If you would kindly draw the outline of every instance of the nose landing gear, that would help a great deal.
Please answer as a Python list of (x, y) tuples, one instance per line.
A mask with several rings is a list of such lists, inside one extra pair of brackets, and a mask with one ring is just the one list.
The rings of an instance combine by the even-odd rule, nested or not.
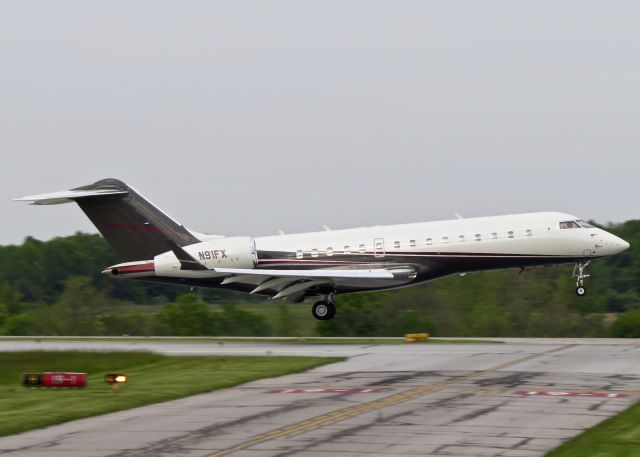
[(591, 261), (587, 261), (583, 262), (580, 261), (575, 264), (574, 269), (572, 276), (573, 277), (577, 278), (576, 285), (576, 294), (581, 297), (587, 295), (587, 290), (584, 284), (584, 279), (588, 278), (591, 275), (584, 274), (584, 271)]
[(336, 313), (335, 298), (334, 294), (328, 294), (325, 299), (317, 302), (312, 306), (312, 313), (313, 317), (319, 320), (329, 320), (333, 318)]

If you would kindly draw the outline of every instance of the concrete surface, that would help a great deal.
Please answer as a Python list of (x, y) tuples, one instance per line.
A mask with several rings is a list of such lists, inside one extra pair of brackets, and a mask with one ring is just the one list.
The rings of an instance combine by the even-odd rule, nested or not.
[(303, 373), (253, 382), (239, 387), (77, 421), (0, 439), (1, 456), (254, 456), (393, 456), (397, 455), (444, 456), (541, 456), (562, 442), (636, 402), (640, 393), (640, 340), (504, 339), (504, 345), (355, 345), (247, 343), (160, 343), (33, 341), (0, 341), (0, 351), (42, 349), (151, 350), (169, 354), (236, 354), (348, 356), (348, 360)]

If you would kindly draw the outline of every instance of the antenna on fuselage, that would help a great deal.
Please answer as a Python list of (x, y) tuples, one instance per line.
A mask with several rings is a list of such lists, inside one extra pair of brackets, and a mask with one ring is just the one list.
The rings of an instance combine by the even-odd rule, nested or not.
[(454, 212), (455, 217), (458, 219), (464, 219), (464, 217), (458, 213), (456, 212)]

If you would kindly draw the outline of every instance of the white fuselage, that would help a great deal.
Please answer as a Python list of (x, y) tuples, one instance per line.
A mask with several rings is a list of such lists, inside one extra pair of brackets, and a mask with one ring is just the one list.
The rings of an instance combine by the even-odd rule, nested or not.
[[(365, 227), (353, 229), (261, 237), (255, 239), (260, 265), (338, 265), (347, 261), (349, 257), (362, 259), (367, 257), (373, 262), (393, 262), (394, 258), (430, 255), (453, 256), (522, 256), (558, 258), (588, 258), (608, 256), (622, 251), (629, 246), (625, 241), (599, 228), (560, 228), (560, 222), (579, 220), (575, 216), (552, 212), (533, 213), (384, 226)], [(264, 258), (266, 253), (290, 253), (281, 257)], [(291, 253), (296, 254), (292, 259)]]
[[(179, 278), (182, 283), (247, 291), (254, 291), (267, 278), (277, 276), (266, 272), (284, 271), (375, 270), (382, 269), (393, 272), (393, 279), (352, 278), (336, 277), (331, 280), (331, 288), (338, 293), (397, 288), (428, 281), (452, 274), (476, 271), (582, 262), (615, 254), (624, 250), (629, 246), (625, 241), (601, 229), (592, 226), (571, 215), (552, 212), (448, 220), (443, 221), (372, 227), (252, 238), (246, 237), (214, 237), (184, 247), (185, 252), (204, 265), (205, 270), (184, 270), (173, 251), (169, 251), (154, 257), (153, 264), (138, 272), (136, 264), (118, 270), (130, 277), (146, 277), (152, 268), (155, 278)], [(223, 281), (230, 273), (227, 269), (235, 270), (236, 279)], [(295, 280), (276, 281), (276, 285), (289, 284)], [(279, 288), (275, 287), (266, 293), (273, 295)], [(264, 277), (252, 276), (264, 270)], [(247, 276), (249, 268), (256, 272)]]

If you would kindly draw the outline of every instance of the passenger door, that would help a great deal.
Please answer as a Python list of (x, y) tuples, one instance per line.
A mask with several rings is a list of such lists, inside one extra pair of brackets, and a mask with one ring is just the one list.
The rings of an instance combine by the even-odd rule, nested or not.
[(385, 250), (384, 239), (382, 238), (375, 238), (374, 241), (374, 257), (379, 258), (384, 258), (385, 256)]

